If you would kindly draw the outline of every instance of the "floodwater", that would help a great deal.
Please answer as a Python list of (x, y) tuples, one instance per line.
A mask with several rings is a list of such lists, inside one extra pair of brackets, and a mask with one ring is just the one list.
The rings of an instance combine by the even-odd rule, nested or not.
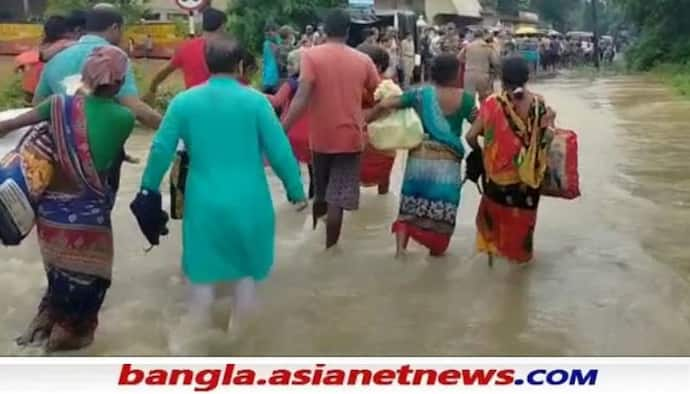
[[(624, 77), (594, 81), (560, 78), (534, 86), (558, 112), (560, 125), (579, 131), (582, 198), (576, 201), (545, 199), (540, 210), (536, 239), (536, 261), (528, 267), (514, 267), (498, 260), (493, 269), (474, 250), (474, 217), (479, 197), (472, 187), (465, 188), (457, 229), (448, 257), (431, 259), (421, 247), (413, 246), (404, 260), (395, 260), (390, 225), (396, 215), (402, 160), (395, 166), (393, 194), (380, 198), (373, 189), (365, 191), (360, 211), (347, 216), (340, 250), (323, 252), (324, 228), (311, 231), (309, 214), (293, 212), (278, 181), (271, 175), (278, 221), (277, 258), (273, 276), (260, 286), (261, 310), (238, 340), (230, 340), (219, 327), (190, 334), (177, 328), (186, 320), (181, 312), (186, 289), (179, 272), (180, 228), (177, 222), (162, 246), (145, 255), (145, 242), (127, 208), (137, 188), (142, 166), (127, 166), (114, 218), (116, 234), (116, 259), (114, 282), (101, 315), (101, 323), (95, 344), (78, 355), (166, 355), (170, 354), (261, 355), (690, 355), (690, 247), (687, 242), (690, 219), (690, 180), (686, 158), (690, 152), (685, 133), (690, 122), (690, 104), (650, 81)], [(41, 354), (40, 349), (18, 349), (12, 341), (31, 319), (45, 283), (34, 237), (21, 247), (0, 250), (0, 354), (25, 355)], [(144, 158), (151, 135), (141, 132), (130, 140), (128, 151)], [(222, 301), (217, 308), (219, 321), (228, 307)]]

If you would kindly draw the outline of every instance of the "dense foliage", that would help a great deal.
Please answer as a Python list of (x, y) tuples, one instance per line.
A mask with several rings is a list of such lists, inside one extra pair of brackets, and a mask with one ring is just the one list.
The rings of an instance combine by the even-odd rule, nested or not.
[(123, 13), (128, 23), (138, 22), (145, 14), (147, 10), (147, 4), (150, 0), (47, 0), (47, 7), (44, 15), (66, 14), (75, 9), (86, 9), (98, 3), (110, 3), (116, 5)]
[(616, 0), (617, 4), (621, 6), (627, 18), (639, 31), (639, 38), (632, 48), (627, 53), (630, 64), (634, 69), (648, 70), (659, 64), (668, 63), (687, 64), (690, 59), (690, 23), (687, 22), (690, 15), (690, 1), (684, 0)]
[(3, 110), (25, 107), (25, 102), (24, 95), (21, 83), (21, 79), (19, 74), (13, 74), (3, 81), (0, 87), (0, 111), (5, 111)]
[(267, 23), (271, 22), (281, 25), (287, 24), (300, 28), (307, 24), (316, 24), (319, 18), (319, 13), (326, 9), (348, 3), (343, 0), (234, 0), (228, 11), (230, 18), (230, 27), (234, 34), (243, 42), (250, 46), (253, 50), (258, 51), (264, 36), (263, 32)]

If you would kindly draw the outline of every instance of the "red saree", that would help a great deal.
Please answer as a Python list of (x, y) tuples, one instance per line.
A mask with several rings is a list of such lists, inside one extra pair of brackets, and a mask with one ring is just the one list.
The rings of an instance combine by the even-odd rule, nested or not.
[(494, 95), (487, 99), (480, 109), (479, 121), (483, 123), (484, 145), (484, 163), (487, 179), (484, 180), (484, 191), (476, 219), (477, 231), (477, 247), (479, 252), (503, 257), (515, 263), (527, 263), (533, 258), (533, 239), (540, 196), (539, 184), (544, 177), (546, 144), (544, 129), (540, 126), (542, 117), (546, 114), (546, 107), (539, 98), (533, 101), (527, 122), (523, 122), (514, 111), (512, 105), (505, 96)]

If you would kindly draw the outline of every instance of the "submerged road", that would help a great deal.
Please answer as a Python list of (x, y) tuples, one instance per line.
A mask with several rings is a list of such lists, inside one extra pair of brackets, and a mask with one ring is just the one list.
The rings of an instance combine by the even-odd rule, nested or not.
[[(334, 252), (323, 252), (323, 226), (312, 232), (308, 214), (293, 212), (277, 180), (271, 176), (278, 219), (277, 259), (273, 276), (259, 288), (262, 308), (240, 341), (230, 341), (219, 322), (227, 314), (228, 302), (218, 303), (218, 329), (184, 334), (178, 328), (184, 319), (182, 312), (185, 289), (179, 266), (181, 236), (179, 223), (172, 224), (172, 233), (160, 247), (144, 255), (145, 242), (127, 208), (137, 189), (143, 166), (127, 166), (114, 218), (116, 249), (114, 282), (101, 315), (101, 324), (94, 345), (78, 354), (93, 355), (521, 355), (690, 355), (690, 246), (687, 241), (690, 219), (690, 178), (686, 159), (690, 153), (686, 132), (690, 119), (690, 103), (674, 97), (669, 91), (646, 80), (622, 77), (598, 80), (557, 79), (533, 86), (559, 113), (559, 125), (579, 131), (582, 198), (573, 202), (545, 198), (540, 210), (536, 236), (536, 261), (528, 267), (514, 267), (499, 261), (492, 270), (474, 250), (474, 218), (479, 199), (473, 187), (465, 188), (457, 228), (448, 257), (430, 259), (421, 247), (413, 245), (407, 258), (396, 261), (390, 226), (396, 215), (403, 159), (397, 161), (391, 195), (379, 197), (372, 188), (364, 193), (360, 211), (347, 216), (341, 248)], [(0, 355), (41, 355), (41, 349), (18, 349), (12, 341), (32, 317), (44, 286), (42, 266), (33, 235), (21, 248), (0, 249)], [(128, 144), (129, 153), (145, 158), (151, 136), (137, 133)]]

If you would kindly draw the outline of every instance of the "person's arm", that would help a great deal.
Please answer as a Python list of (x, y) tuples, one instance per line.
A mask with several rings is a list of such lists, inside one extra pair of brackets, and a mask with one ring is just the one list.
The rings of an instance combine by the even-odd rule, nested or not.
[(391, 97), (384, 99), (372, 108), (364, 111), (365, 116), (365, 120), (367, 123), (371, 123), (386, 116), (392, 111), (396, 109), (400, 109), (404, 108), (403, 105), (402, 96), (395, 97)]
[(478, 140), (480, 136), (482, 136), (484, 132), (484, 119), (485, 110), (480, 109), (479, 114), (473, 124), (470, 130), (466, 136), (466, 140), (469, 146), (474, 150), (482, 150)]
[(118, 101), (123, 105), (129, 108), (134, 114), (137, 120), (150, 129), (156, 130), (160, 126), (161, 120), (161, 115), (147, 104), (140, 99), (133, 70), (131, 64), (128, 64), (128, 68), (124, 83), (117, 96)]
[(153, 130), (158, 129), (161, 124), (162, 119), (161, 115), (138, 97), (136, 96), (129, 96), (118, 99), (119, 103), (130, 109), (134, 114), (137, 120), (145, 126)]
[(160, 128), (154, 137), (146, 168), (143, 174), (141, 188), (153, 191), (159, 191), (161, 182), (171, 163), (175, 154), (180, 139), (183, 131), (186, 126), (181, 106), (182, 104), (179, 99), (173, 99), (164, 117)]
[(492, 48), (491, 50), (490, 48), (490, 53), (489, 57), (490, 65), (496, 70), (500, 71), (500, 61), (499, 56), (496, 50)]
[(152, 80), (147, 93), (144, 97), (144, 101), (148, 103), (153, 103), (155, 99), (155, 96), (160, 85), (178, 68), (174, 60), (171, 61), (156, 74)]
[(47, 64), (42, 71), (38, 84), (34, 92), (34, 96), (32, 101), (32, 105), (37, 106), (53, 93), (52, 92), (47, 80), (46, 76), (49, 72), (49, 67)]
[(373, 97), (377, 88), (378, 88), (382, 81), (382, 79), (374, 63), (370, 59), (366, 59), (368, 60), (367, 67), (367, 75), (365, 85), (365, 94)]
[(294, 124), (300, 117), (306, 108), (312, 93), (316, 74), (311, 61), (308, 56), (308, 52), (302, 55), (300, 70), (300, 79), (299, 86), (285, 117), (282, 122), (285, 130), (290, 130)]
[(263, 100), (259, 105), (257, 116), (258, 116), (259, 137), (262, 149), (276, 174), (281, 180), (287, 192), (288, 200), (292, 203), (303, 203), (306, 199), (301, 178), (299, 165), (294, 155), (288, 139), (282, 128), (280, 123), (275, 113), (268, 100)]
[(50, 119), (50, 107), (51, 105), (50, 100), (46, 100), (38, 106), (14, 118), (0, 121), (0, 138), (11, 132), (20, 128), (42, 122)]
[(281, 108), (285, 106), (289, 102), (292, 89), (288, 83), (284, 83), (280, 88), (276, 94), (274, 95), (267, 94), (266, 96), (269, 101), (274, 108)]
[(458, 56), (458, 61), (462, 64), (466, 63), (466, 48), (463, 48), (460, 52)]

